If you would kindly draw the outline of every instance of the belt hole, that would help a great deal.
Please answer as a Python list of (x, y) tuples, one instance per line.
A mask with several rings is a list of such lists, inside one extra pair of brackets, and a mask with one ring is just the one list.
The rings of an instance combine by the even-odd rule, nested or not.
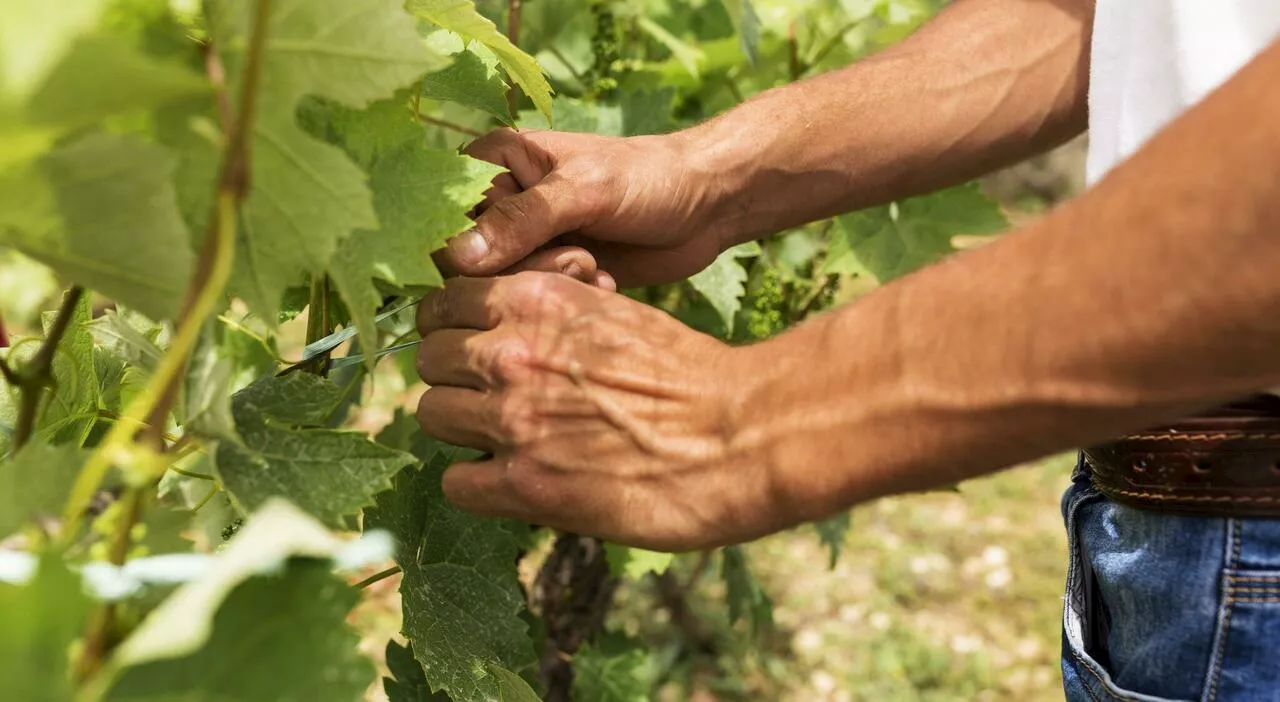
[[(1148, 460), (1145, 458), (1138, 458), (1133, 461), (1132, 467), (1135, 472), (1145, 472), (1149, 464)], [(1280, 471), (1280, 462), (1277, 462), (1276, 469)]]
[(1272, 464), (1271, 468), (1274, 473), (1280, 474), (1280, 461), (1277, 461)]
[(1209, 472), (1211, 468), (1211, 462), (1204, 460), (1198, 460), (1193, 463), (1192, 467), (1194, 472), (1203, 474)]

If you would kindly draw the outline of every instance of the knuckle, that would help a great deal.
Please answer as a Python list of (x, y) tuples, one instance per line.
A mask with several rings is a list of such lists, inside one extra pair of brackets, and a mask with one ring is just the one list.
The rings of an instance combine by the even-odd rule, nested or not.
[(518, 501), (537, 510), (552, 509), (555, 505), (555, 495), (551, 487), (549, 477), (536, 462), (515, 458), (508, 464), (506, 478), (511, 491)]
[(529, 404), (515, 399), (508, 398), (496, 407), (493, 422), (498, 431), (511, 446), (518, 448), (526, 445), (534, 438), (536, 419), (534, 410)]
[(486, 365), (492, 378), (502, 384), (518, 383), (526, 378), (532, 366), (532, 353), (526, 344), (517, 340), (513, 340), (496, 344), (491, 347)]
[(566, 307), (573, 280), (559, 273), (550, 273), (538, 271), (524, 271), (510, 277), (508, 290), (509, 302), (514, 312), (526, 314), (543, 313), (562, 310)]

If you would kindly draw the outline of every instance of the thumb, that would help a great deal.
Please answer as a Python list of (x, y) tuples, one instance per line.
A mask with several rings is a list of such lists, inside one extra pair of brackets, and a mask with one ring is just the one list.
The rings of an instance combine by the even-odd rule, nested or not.
[(563, 176), (553, 172), (532, 188), (497, 201), (477, 219), (475, 227), (451, 239), (442, 255), (447, 266), (462, 275), (471, 276), (493, 275), (516, 264), (543, 245), (560, 235), (583, 227), (593, 218), (600, 193), (584, 192)]

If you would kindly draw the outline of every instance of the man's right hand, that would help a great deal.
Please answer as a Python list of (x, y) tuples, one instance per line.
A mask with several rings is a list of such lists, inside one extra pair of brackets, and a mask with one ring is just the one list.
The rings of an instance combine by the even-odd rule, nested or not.
[(439, 257), (450, 272), (470, 276), (484, 276), (539, 266), (530, 257), (543, 260), (562, 247), (580, 246), (593, 255), (600, 271), (596, 282), (606, 288), (639, 286), (681, 280), (706, 267), (721, 252), (722, 244), (711, 228), (703, 225), (711, 178), (697, 178), (690, 172), (682, 139), (678, 135), (623, 138), (549, 131), (514, 131), (505, 129), (491, 133), (473, 143), (465, 153), (507, 168), (509, 172), (498, 176), (478, 209), (477, 227), (452, 239)]

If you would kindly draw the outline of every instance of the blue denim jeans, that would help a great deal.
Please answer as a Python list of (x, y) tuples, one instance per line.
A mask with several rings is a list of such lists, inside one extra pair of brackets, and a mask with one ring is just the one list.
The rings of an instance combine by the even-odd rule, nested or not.
[(1090, 483), (1087, 469), (1079, 465), (1061, 504), (1071, 544), (1064, 609), (1062, 666), (1066, 696), (1070, 702), (1141, 701), (1280, 702), (1280, 520), (1176, 516), (1122, 506), (1101, 495)]

